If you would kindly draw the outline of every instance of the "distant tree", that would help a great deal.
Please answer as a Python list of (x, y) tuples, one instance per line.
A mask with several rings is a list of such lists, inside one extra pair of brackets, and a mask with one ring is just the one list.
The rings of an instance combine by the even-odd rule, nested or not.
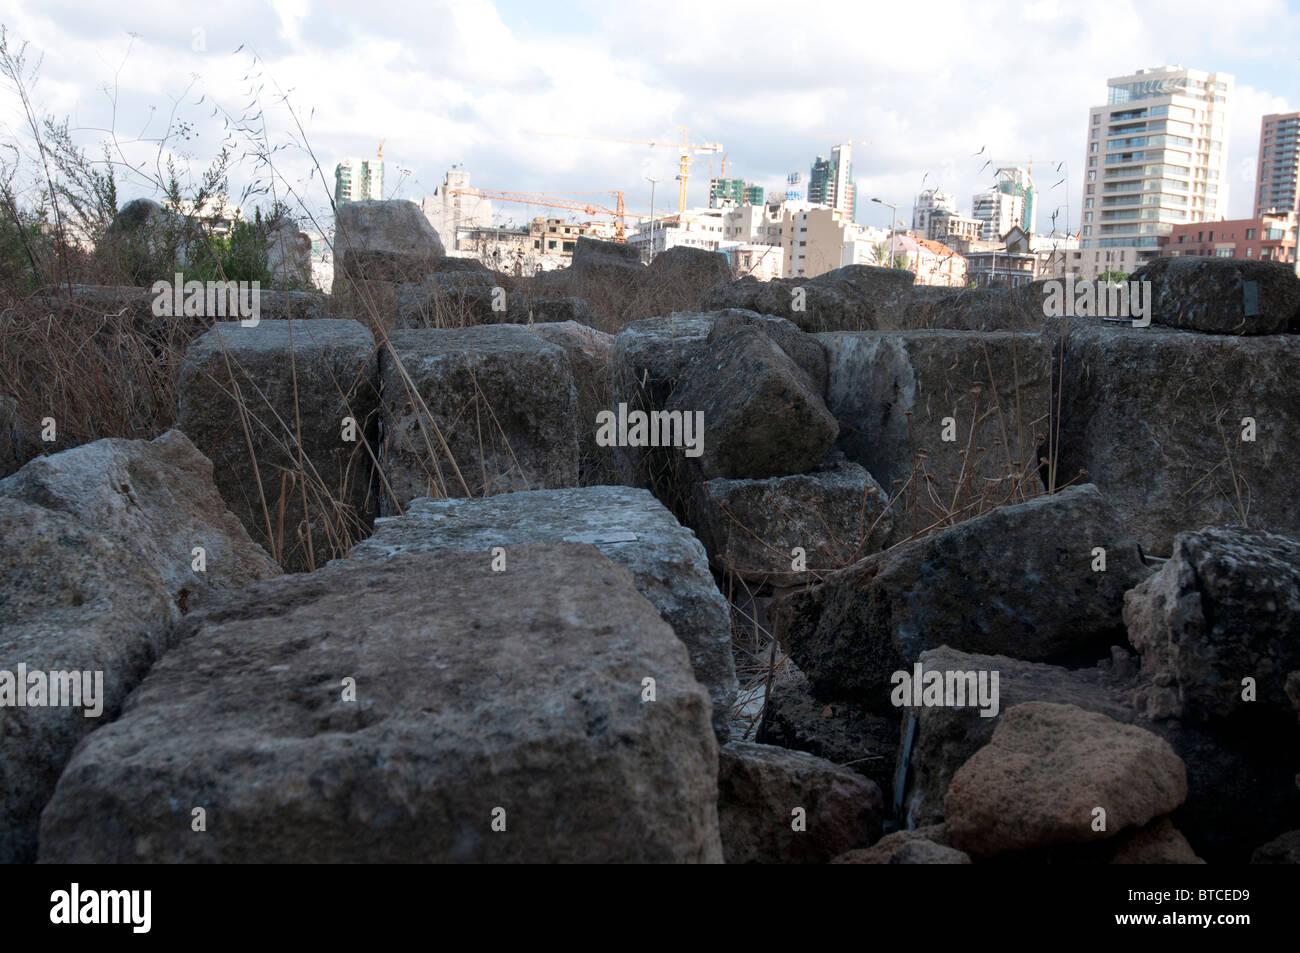
[(1097, 277), (1098, 282), (1122, 283), (1128, 279), (1129, 273), (1124, 272), (1117, 270), (1110, 270), (1100, 273)]

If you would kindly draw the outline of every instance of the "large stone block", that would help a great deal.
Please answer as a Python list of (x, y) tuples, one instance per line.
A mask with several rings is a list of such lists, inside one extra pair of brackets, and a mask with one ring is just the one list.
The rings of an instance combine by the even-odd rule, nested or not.
[[(727, 863), (824, 863), (843, 852), (868, 845), (880, 836), (883, 800), (876, 784), (852, 771), (805, 753), (759, 744), (734, 741), (721, 747), (719, 770), (719, 821)], [(803, 830), (794, 829), (802, 810)]]
[(702, 306), (705, 310), (736, 308), (785, 317), (808, 332), (873, 330), (903, 327), (915, 277), (911, 271), (850, 264), (812, 278), (791, 278), (762, 281), (749, 277), (716, 286), (704, 297)]
[(1130, 275), (1129, 282), (1150, 282), (1151, 319), (1154, 323), (1176, 328), (1221, 334), (1246, 335), (1275, 334), (1300, 331), (1300, 282), (1293, 264), (1249, 259), (1206, 257), (1162, 257), (1145, 264)]
[(519, 490), (575, 486), (578, 478), (577, 399), (570, 362), (564, 350), (519, 325), (492, 325), (458, 329), (424, 329), (391, 332), (379, 356), (384, 428), (381, 462), (386, 482), (388, 511), (423, 496), (479, 496)]
[[(1225, 527), (1178, 534), (1173, 554), (1160, 570), (1126, 594), (1124, 614), (1130, 641), (1142, 656), (1146, 709), (1154, 718), (1177, 718), (1192, 724), (1228, 717), (1247, 708), (1267, 710), (1289, 721), (1294, 708), (1286, 693), (1287, 677), (1300, 667), (1300, 541), (1270, 533)], [(1252, 679), (1253, 689), (1247, 696), (1246, 679)]]
[(1108, 326), (1084, 319), (1048, 322), (1043, 337), (1054, 365), (1052, 407), (1059, 407), (1056, 471), (1058, 482), (1066, 482), (1082, 471), (1110, 498), (1135, 537), (1149, 553), (1167, 554), (1177, 533), (1231, 522), (1292, 536), (1300, 536), (1300, 510), (1293, 503), (1300, 490), (1300, 469), (1293, 464), (1300, 455), (1300, 337), (1292, 335), (1260, 336), (1207, 335), (1158, 327)]
[[(945, 798), (945, 828), (953, 846), (973, 855), (984, 856), (1051, 846), (1096, 843), (1142, 825), (1177, 808), (1187, 795), (1186, 766), (1165, 741), (1149, 732), (1070, 705), (1031, 701), (1012, 708), (1000, 720), (989, 744), (977, 751), (956, 774)], [(1105, 811), (1105, 827), (1097, 826), (1097, 807)]]
[(370, 561), (442, 549), (484, 551), (503, 546), (508, 566), (517, 545), (564, 540), (590, 543), (631, 572), (638, 589), (655, 607), (687, 647), (697, 679), (709, 690), (714, 706), (714, 726), (725, 740), (728, 714), (737, 691), (728, 607), (709, 573), (706, 554), (697, 539), (645, 490), (607, 486), (558, 490), (524, 491), (475, 500), (447, 499), (415, 501), (401, 517), (377, 520), (375, 534), (352, 552), (352, 560)]
[[(923, 652), (918, 660), (925, 672), (984, 673), (989, 685), (994, 672), (997, 676), (997, 709), (982, 709), (973, 697), (962, 708), (943, 705), (904, 707), (900, 751), (907, 751), (906, 763), (900, 755), (896, 780), (902, 780), (900, 823), (908, 827), (922, 827), (943, 821), (943, 800), (954, 775), (973, 754), (990, 741), (998, 721), (1009, 708), (1032, 701), (1068, 704), (1126, 723), (1135, 720), (1131, 700), (1135, 662), (1128, 656), (1126, 666), (1103, 665), (1078, 669), (1022, 661), (1002, 655), (974, 655), (943, 646)], [(889, 784), (891, 792), (897, 791), (895, 783)]]
[(831, 333), (817, 335), (828, 357), (827, 403), (841, 428), (837, 446), (849, 459), (866, 467), (894, 500), (895, 530), (904, 537), (964, 519), (997, 505), (1022, 501), (1043, 491), (1038, 474), (1038, 446), (1047, 433), (1049, 378), (1045, 355), (1038, 336), (1008, 332), (925, 330), (902, 332)]
[(414, 201), (393, 199), (353, 201), (337, 205), (334, 253), (336, 264), (334, 291), (339, 294), (349, 283), (375, 280), (392, 282), (417, 281), (434, 272), (433, 262), (445, 256), (445, 249), (439, 235)]
[(837, 423), (825, 405), (815, 383), (774, 340), (752, 325), (713, 330), (706, 342), (708, 350), (684, 370), (664, 409), (693, 415), (704, 424), (697, 462), (703, 477), (760, 478), (805, 472), (817, 466), (827, 455), (838, 433)]
[[(886, 546), (893, 525), (886, 495), (863, 467), (848, 462), (820, 467), (810, 473), (764, 479), (714, 479), (695, 485), (694, 526), (717, 568), (749, 582), (794, 585), (809, 579), (809, 574), (843, 567)], [(795, 548), (802, 549), (807, 569), (795, 571), (792, 567)]]
[[(923, 651), (945, 644), (970, 652), (1007, 655), (1029, 661), (1095, 659), (1125, 640), (1121, 616), (1124, 593), (1147, 574), (1135, 544), (1126, 539), (1126, 528), (1095, 487), (1084, 485), (1013, 506), (1002, 507), (933, 535), (898, 546), (828, 575), (822, 583), (783, 597), (773, 608), (778, 636), (821, 697), (858, 697), (877, 710), (890, 711), (891, 673), (909, 670)], [(1105, 549), (1105, 571), (1096, 571), (1098, 547)]]
[[(704, 313), (680, 313), (632, 322), (624, 326), (614, 339), (614, 401), (647, 413), (663, 409), (684, 371), (698, 359), (710, 353), (709, 337), (720, 323), (727, 331), (744, 326), (759, 328), (808, 376), (819, 397), (825, 391), (826, 359), (814, 340), (785, 319), (743, 310), (735, 309)], [(641, 447), (624, 447), (617, 455), (619, 483), (656, 488), (665, 472), (675, 472), (672, 462)]]
[[(39, 818), (74, 747), (84, 736), (116, 716), (124, 700), (164, 650), (179, 609), (147, 559), (133, 542), (89, 530), (72, 514), (11, 497), (0, 498), (0, 706), (0, 863), (33, 862), (37, 856)], [(21, 708), (16, 693), (37, 684), (30, 679), (38, 672), (46, 680), (51, 672), (76, 675), (76, 693), (56, 706), (47, 691), (38, 707), (25, 691)], [(87, 687), (96, 698), (81, 694)]]
[[(152, 441), (105, 439), (34, 460), (0, 484), (0, 494), (69, 514), (86, 530), (107, 536), (139, 552), (166, 588), (180, 613), (191, 610), (216, 590), (236, 589), (255, 580), (280, 574), (280, 568), (249, 536), (242, 523), (228, 510), (213, 481), (212, 465), (179, 430), (171, 430)], [(202, 568), (195, 570), (195, 547), (202, 548)]]
[[(504, 572), (492, 572), (489, 553), (446, 552), (326, 568), (316, 573), (265, 581), (187, 617), (175, 646), (133, 694), (120, 720), (94, 734), (70, 762), (42, 819), (39, 858), (44, 862), (716, 862), (722, 859), (717, 822), (717, 744), (709, 726), (709, 698), (693, 677), (685, 649), (623, 571), (585, 544), (516, 547)], [(190, 829), (195, 806), (206, 811), (206, 832)], [(643, 678), (655, 678), (656, 700), (643, 702)]]
[(260, 545), (288, 571), (310, 569), (344, 553), (369, 532), (376, 509), (371, 463), (377, 418), (375, 343), (369, 331), (353, 320), (320, 319), (261, 322), (250, 328), (235, 322), (218, 324), (187, 348), (179, 376), (179, 427), (212, 463), (214, 480), (226, 504)]
[(578, 408), (577, 423), (579, 447), (579, 481), (583, 486), (617, 483), (618, 467), (617, 458), (618, 448), (601, 446), (596, 441), (598, 412), (612, 407), (614, 337), (578, 321), (567, 320), (532, 324), (532, 331), (543, 339), (564, 349), (569, 358), (574, 380)]

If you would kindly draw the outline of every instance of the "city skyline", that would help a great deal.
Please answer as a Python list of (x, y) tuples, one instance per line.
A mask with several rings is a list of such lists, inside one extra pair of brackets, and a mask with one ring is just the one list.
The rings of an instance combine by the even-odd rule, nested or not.
[[(1228, 150), (1229, 218), (1252, 215), (1260, 117), (1300, 107), (1293, 49), (1300, 34), (1300, 13), (1282, 3), (1245, 3), (1229, 13), (1205, 6), (1108, 3), (1081, 13), (1052, 2), (1021, 4), (1011, 16), (1042, 39), (1015, 57), (991, 59), (978, 50), (980, 34), (1007, 28), (1008, 19), (952, 5), (938, 18), (901, 11), (846, 12), (846, 35), (809, 39), (762, 28), (779, 23), (778, 6), (757, 5), (757, 35), (776, 38), (764, 47), (761, 71), (705, 28), (722, 20), (713, 8), (668, 3), (663, 16), (580, 3), (547, 19), (520, 3), (447, 3), (417, 17), (394, 6), (389, 16), (355, 20), (345, 5), (283, 0), (270, 4), (236, 3), (212, 25), (152, 3), (110, 15), (86, 3), (50, 3), (37, 10), (0, 0), (0, 15), (14, 36), (44, 54), (36, 103), (44, 112), (67, 116), (93, 153), (98, 131), (112, 127), (112, 84), (116, 82), (119, 136), (156, 140), (172, 110), (193, 123), (197, 138), (184, 144), (198, 168), (216, 151), (230, 118), (259, 113), (276, 158), (279, 189), (299, 192), (315, 209), (327, 208), (335, 164), (346, 156), (372, 156), (376, 142), (387, 139), (385, 196), (421, 200), (458, 164), (483, 188), (529, 191), (626, 190), (631, 215), (649, 210), (649, 176), (662, 179), (660, 206), (677, 170), (674, 150), (531, 136), (525, 128), (672, 141), (686, 125), (692, 138), (725, 143), (729, 175), (781, 194), (790, 171), (808, 176), (814, 158), (851, 138), (859, 223), (886, 226), (891, 212), (871, 198), (895, 204), (904, 223), (919, 192), (937, 186), (960, 200), (992, 187), (994, 169), (1033, 157), (1040, 231), (1081, 228), (1085, 141), (1080, 117), (1104, 98), (1108, 78), (1166, 64), (1232, 74), (1236, 81)], [(689, 206), (707, 206), (709, 177), (720, 175), (720, 157), (697, 154), (691, 167)], [(888, 25), (898, 44), (853, 43), (853, 27)], [(132, 161), (150, 161), (157, 146), (147, 142), (124, 147)], [(1, 116), (9, 133), (21, 126), (8, 100)], [(303, 147), (304, 134), (324, 174), (316, 174)], [(1127, 23), (1124, 30), (1100, 28), (1094, 21)], [(148, 193), (124, 182), (123, 197)], [(928, 47), (920, 54), (912, 41), (922, 34)], [(527, 210), (502, 215), (522, 224)], [(231, 192), (248, 184), (235, 173)]]

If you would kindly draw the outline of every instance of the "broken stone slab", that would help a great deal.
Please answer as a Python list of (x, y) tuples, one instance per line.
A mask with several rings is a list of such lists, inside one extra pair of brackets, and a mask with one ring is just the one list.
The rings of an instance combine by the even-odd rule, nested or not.
[(617, 482), (618, 466), (616, 458), (619, 448), (601, 446), (595, 441), (598, 430), (597, 415), (612, 405), (614, 337), (577, 321), (567, 321), (535, 323), (531, 330), (544, 340), (563, 348), (568, 356), (574, 379), (578, 410), (577, 423), (579, 447), (578, 482), (584, 486), (611, 484)]
[(1059, 482), (1068, 481), (1081, 471), (1110, 498), (1145, 551), (1165, 556), (1179, 532), (1244, 521), (1253, 527), (1300, 537), (1300, 510), (1292, 504), (1300, 490), (1299, 470), (1292, 464), (1300, 452), (1300, 337), (1208, 335), (1159, 327), (1133, 328), (1074, 319), (1046, 324), (1043, 337), (1054, 365), (1052, 407), (1060, 406), (1056, 469)]
[[(943, 646), (922, 653), (918, 661), (924, 673), (977, 673), (976, 693), (969, 693), (962, 707), (939, 705), (909, 705), (900, 709), (903, 715), (897, 772), (887, 786), (892, 795), (898, 792), (897, 781), (902, 780), (900, 822), (908, 827), (922, 827), (942, 822), (944, 797), (955, 774), (975, 752), (989, 742), (1004, 711), (1032, 700), (1068, 704), (1127, 723), (1134, 721), (1131, 699), (1135, 679), (1109, 665), (1075, 669), (1022, 661), (1002, 655), (976, 655)], [(978, 674), (982, 673), (991, 687), (993, 673), (997, 673), (995, 707), (980, 704)]]
[[(72, 751), (83, 737), (115, 717), (126, 697), (168, 645), (170, 629), (181, 613), (152, 565), (136, 544), (89, 529), (72, 513), (48, 508), (7, 495), (0, 498), (0, 668), (0, 832), (0, 863), (28, 863), (37, 860), (39, 818)], [(46, 684), (40, 705), (26, 692), (19, 708), (17, 692)], [(56, 673), (60, 705), (53, 706), (51, 671)]]
[(806, 676), (786, 661), (792, 674), (775, 678), (767, 698), (763, 726), (757, 738), (759, 742), (806, 752), (851, 769), (873, 781), (891, 799), (899, 742), (898, 719), (896, 715), (882, 716), (866, 710), (860, 703), (843, 699), (821, 699), (812, 694)]
[[(809, 473), (763, 479), (715, 479), (695, 485), (692, 523), (716, 568), (750, 582), (789, 586), (814, 578), (808, 575), (845, 566), (886, 546), (893, 525), (886, 494), (862, 466), (843, 462), (822, 466)], [(797, 570), (792, 567), (799, 562), (806, 568)]]
[(806, 472), (816, 466), (827, 456), (839, 431), (835, 420), (827, 408), (814, 382), (777, 343), (754, 327), (742, 326), (712, 332), (707, 340), (707, 350), (685, 369), (665, 404), (666, 411), (693, 415), (703, 426), (703, 445), (693, 455), (703, 478), (761, 478)]
[(287, 572), (311, 569), (347, 552), (356, 541), (369, 533), (378, 504), (371, 486), (378, 404), (374, 339), (365, 326), (348, 319), (264, 321), (247, 328), (236, 322), (220, 322), (188, 347), (179, 374), (179, 428), (212, 463), (214, 479), (224, 501), (252, 536)]
[(519, 325), (489, 325), (467, 328), (394, 331), (388, 335), (379, 357), (384, 435), (380, 458), (388, 492), (385, 515), (417, 498), (428, 496), (481, 496), (521, 490), (576, 486), (578, 479), (577, 397), (570, 362), (564, 350)]
[(1038, 472), (1038, 446), (1047, 431), (1049, 380), (1046, 358), (1039, 337), (1022, 333), (937, 330), (818, 334), (828, 358), (827, 404), (840, 426), (837, 447), (852, 461), (865, 466), (895, 500), (895, 530), (909, 536), (956, 522), (996, 505), (1018, 502), (1043, 492)]
[[(1135, 543), (1127, 538), (1127, 529), (1094, 486), (1082, 485), (1016, 505), (1000, 507), (935, 534), (903, 544), (827, 575), (821, 583), (785, 595), (772, 607), (777, 634), (820, 697), (853, 697), (882, 714), (892, 711), (892, 673), (909, 670), (923, 651), (945, 644), (971, 653), (1002, 654), (1028, 661), (1094, 660), (1125, 640), (1121, 616), (1124, 592), (1148, 574)], [(1104, 572), (1100, 567), (1098, 549), (1104, 550)]]
[(873, 782), (855, 773), (808, 754), (756, 743), (731, 741), (719, 751), (718, 814), (726, 863), (824, 863), (840, 853), (869, 844), (880, 836), (883, 798)]
[(971, 864), (969, 855), (952, 847), (948, 842), (944, 825), (939, 824), (922, 828), (897, 831), (887, 835), (869, 848), (852, 850), (833, 858), (829, 863), (840, 864)]
[(971, 757), (956, 774), (945, 798), (945, 827), (953, 846), (976, 857), (1051, 846), (1094, 843), (1142, 825), (1177, 808), (1187, 795), (1186, 766), (1165, 741), (1149, 732), (1070, 705), (1031, 701), (1009, 709), (999, 721), (990, 742)]
[[(709, 726), (709, 698), (693, 677), (685, 649), (621, 569), (586, 544), (515, 546), (505, 571), (493, 572), (489, 555), (446, 552), (327, 567), (315, 573), (264, 581), (187, 616), (174, 647), (133, 694), (121, 718), (92, 735), (66, 767), (41, 823), (40, 860), (48, 863), (717, 862), (722, 859), (717, 822), (717, 745)], [(192, 811), (205, 809), (206, 833), (192, 833)], [(654, 678), (655, 700), (644, 700), (645, 678)]]
[(1151, 321), (1156, 324), (1208, 333), (1236, 335), (1266, 335), (1300, 331), (1300, 283), (1294, 264), (1248, 259), (1188, 256), (1157, 258), (1139, 268), (1129, 276), (1129, 281), (1150, 283)]
[(242, 523), (228, 510), (213, 481), (212, 465), (179, 430), (172, 430), (151, 441), (108, 438), (35, 460), (0, 483), (0, 497), (10, 497), (69, 514), (86, 530), (108, 536), (140, 553), (167, 590), (180, 613), (188, 612), (217, 590), (237, 589), (257, 579), (280, 575), (281, 569), (249, 536)]
[(1231, 527), (1178, 534), (1172, 555), (1159, 570), (1126, 595), (1124, 613), (1130, 641), (1142, 656), (1145, 708), (1154, 718), (1177, 718), (1191, 724), (1227, 717), (1248, 707), (1269, 711), (1289, 720), (1294, 708), (1286, 693), (1286, 677), (1300, 665), (1300, 541), (1261, 531)]
[(873, 330), (904, 327), (906, 307), (911, 298), (915, 275), (910, 271), (851, 264), (812, 278), (789, 278), (761, 281), (751, 276), (716, 286), (705, 295), (701, 308), (707, 310), (737, 308), (783, 317), (809, 332)]
[(564, 540), (594, 544), (609, 558), (630, 570), (640, 592), (652, 603), (688, 649), (697, 680), (707, 688), (713, 701), (713, 722), (721, 739), (727, 736), (727, 717), (737, 691), (728, 605), (710, 575), (704, 548), (648, 491), (625, 487), (606, 486), (552, 490), (521, 491), (482, 499), (420, 499), (409, 506), (402, 517), (378, 519), (375, 534), (352, 551), (351, 560), (371, 562), (400, 555), (446, 549), (487, 552), (502, 546), (507, 566), (517, 545)]

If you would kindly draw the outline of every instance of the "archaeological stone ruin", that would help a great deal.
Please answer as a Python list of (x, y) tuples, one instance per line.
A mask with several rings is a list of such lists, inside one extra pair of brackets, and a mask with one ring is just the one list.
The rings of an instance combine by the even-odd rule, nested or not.
[[(34, 423), (46, 413), (0, 393), (0, 862), (352, 862), (1020, 864), (1300, 863), (1300, 280), (1286, 264), (1193, 258), (1158, 261), (1130, 276), (1150, 286), (1150, 323), (1053, 313), (1051, 281), (984, 291), (913, 287), (909, 271), (851, 265), (813, 279), (734, 280), (721, 255), (678, 248), (646, 267), (626, 245), (579, 239), (571, 267), (525, 281), (452, 256), (413, 202), (341, 204), (332, 293), (263, 291), (258, 320), (183, 314), (172, 427), (147, 439), (43, 439)], [(129, 316), (145, 340), (164, 346), (148, 288), (78, 288), (82, 306)], [(700, 309), (658, 313), (657, 288), (697, 286)], [(609, 300), (646, 300), (650, 316), (613, 325)], [(277, 268), (297, 268), (301, 235), (280, 234)]]

